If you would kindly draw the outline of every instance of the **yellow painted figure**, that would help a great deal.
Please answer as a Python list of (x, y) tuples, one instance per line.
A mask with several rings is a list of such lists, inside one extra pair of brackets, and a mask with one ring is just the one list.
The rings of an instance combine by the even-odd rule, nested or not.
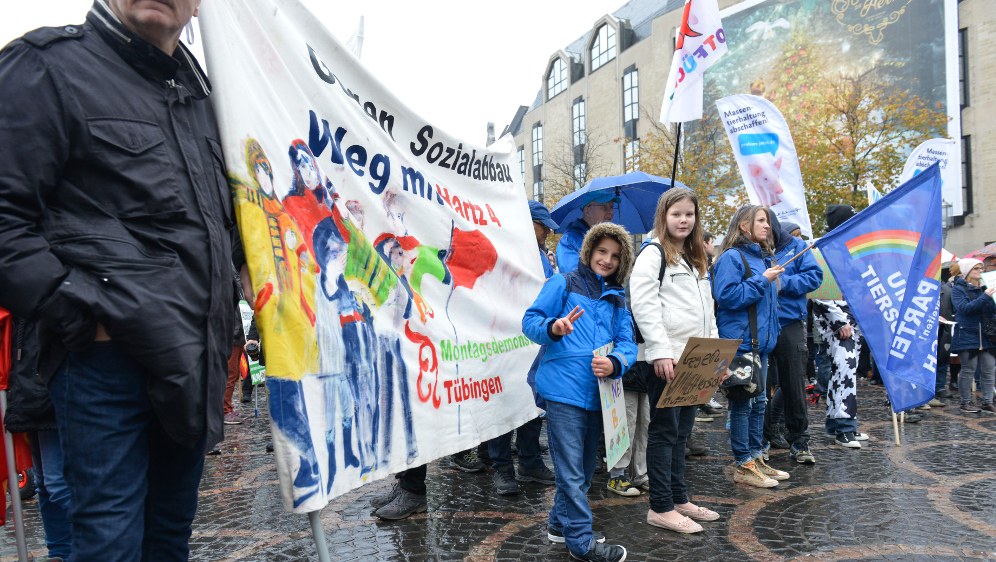
[(286, 212), (274, 193), (272, 168), (264, 150), (254, 138), (246, 141), (246, 159), (249, 181), (231, 178), (239, 225), (255, 296), (254, 310), (267, 354), (267, 375), (273, 377), (298, 380), (305, 375), (318, 372), (318, 352), (315, 328), (314, 298), (317, 267), (296, 224)]

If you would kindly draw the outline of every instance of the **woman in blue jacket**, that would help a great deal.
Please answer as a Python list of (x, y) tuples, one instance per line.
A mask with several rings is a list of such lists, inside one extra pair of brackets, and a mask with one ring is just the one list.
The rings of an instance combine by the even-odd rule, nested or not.
[(955, 327), (950, 349), (958, 354), (962, 366), (959, 377), (959, 387), (961, 403), (960, 409), (961, 413), (977, 413), (981, 410), (971, 404), (973, 376), (978, 368), (983, 403), (981, 409), (984, 413), (996, 414), (996, 408), (993, 403), (994, 387), (994, 372), (996, 372), (996, 342), (985, 335), (982, 330), (982, 323), (984, 319), (992, 320), (996, 313), (996, 304), (991, 296), (996, 292), (996, 287), (987, 288), (981, 285), (982, 262), (973, 258), (963, 258), (958, 264), (962, 274), (954, 280), (951, 290), (951, 300), (955, 311), (957, 323)]
[[(624, 561), (627, 552), (622, 546), (601, 544), (604, 538), (593, 533), (591, 511), (586, 497), (594, 471), (598, 443), (602, 436), (601, 409), (597, 380), (607, 377), (619, 378), (635, 362), (637, 350), (633, 337), (631, 316), (626, 307), (624, 285), (634, 262), (632, 244), (625, 229), (615, 224), (602, 223), (592, 227), (583, 240), (577, 269), (565, 275), (556, 274), (548, 280), (530, 308), (523, 315), (522, 330), (534, 342), (547, 346), (536, 375), (537, 392), (546, 400), (549, 444), (556, 477), (556, 492), (550, 514), (548, 536), (552, 542), (565, 542), (573, 560)], [(608, 353), (596, 355), (596, 351), (607, 348)]]
[[(720, 338), (743, 340), (737, 354), (744, 354), (753, 351), (761, 355), (760, 387), (764, 389), (768, 355), (774, 349), (779, 335), (776, 281), (784, 269), (774, 263), (770, 216), (768, 208), (746, 204), (735, 213), (723, 242), (722, 253), (713, 267), (712, 281), (714, 298), (717, 304), (717, 322)], [(744, 400), (729, 399), (731, 448), (737, 465), (733, 481), (759, 487), (772, 487), (789, 477), (788, 473), (777, 470), (767, 465), (763, 458), (763, 429), (766, 400), (763, 389), (758, 396)], [(753, 348), (749, 317), (752, 306), (756, 307), (757, 325), (757, 348)]]

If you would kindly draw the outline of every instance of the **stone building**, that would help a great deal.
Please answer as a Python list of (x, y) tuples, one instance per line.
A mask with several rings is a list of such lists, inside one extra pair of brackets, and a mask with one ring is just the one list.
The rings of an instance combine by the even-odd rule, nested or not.
[[(521, 106), (504, 131), (514, 136), (527, 195), (552, 207), (564, 194), (598, 176), (621, 174), (638, 168), (639, 140), (655, 129), (671, 60), (676, 28), (680, 23), (684, 0), (632, 0), (615, 11), (600, 18), (575, 41), (534, 64), (542, 70), (540, 88), (531, 106)], [(953, 216), (946, 208), (946, 246), (959, 256), (996, 239), (996, 190), (988, 188), (996, 178), (996, 116), (989, 110), (996, 102), (993, 82), (996, 71), (996, 15), (988, 0), (924, 0), (957, 12), (957, 40), (947, 42), (947, 48), (957, 45), (957, 51), (942, 56), (957, 57), (956, 72), (945, 73), (943, 80), (957, 89), (961, 106), (960, 135), (962, 141), (962, 215)], [(873, 24), (909, 2), (876, 3), (881, 13), (862, 12), (859, 3), (835, 2), (833, 6), (855, 5), (842, 17), (863, 19)], [(719, 0), (720, 10), (751, 9), (764, 1)], [(765, 24), (777, 31), (778, 20)]]

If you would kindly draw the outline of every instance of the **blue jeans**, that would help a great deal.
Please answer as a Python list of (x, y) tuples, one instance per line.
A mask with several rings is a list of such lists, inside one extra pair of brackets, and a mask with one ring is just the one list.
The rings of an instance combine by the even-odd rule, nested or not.
[[(731, 449), (736, 463), (742, 465), (763, 455), (763, 435), (766, 399), (764, 390), (757, 396), (747, 400), (729, 400), (730, 432)], [(762, 365), (760, 377), (762, 388), (766, 387), (766, 377), (768, 360), (767, 356), (762, 356)]]
[(87, 351), (69, 354), (52, 379), (49, 386), (64, 456), (64, 476), (72, 495), (72, 561), (184, 561), (188, 559), (191, 525), (196, 512), (198, 487), (204, 463), (204, 441), (192, 448), (179, 445), (164, 432), (153, 411), (147, 393), (147, 374), (135, 363), (118, 351), (113, 343), (94, 343)]
[[(532, 471), (541, 469), (544, 465), (541, 456), (539, 440), (542, 427), (542, 418), (536, 418), (520, 426), (516, 431), (516, 443), (518, 450), (519, 465), (520, 471)], [(488, 453), (496, 471), (500, 471), (509, 474), (514, 474), (511, 455), (512, 431), (488, 442)]]
[(556, 489), (549, 519), (549, 527), (561, 529), (568, 549), (579, 556), (587, 553), (593, 544), (592, 515), (587, 497), (594, 471), (598, 444), (603, 435), (600, 411), (591, 411), (575, 406), (557, 402), (546, 401), (549, 446), (554, 465)]
[(45, 535), (45, 539), (49, 557), (68, 559), (71, 552), (70, 492), (63, 475), (63, 456), (58, 433), (54, 430), (33, 432), (31, 439), (32, 457), (37, 476), (37, 490), (39, 501), (39, 510)]

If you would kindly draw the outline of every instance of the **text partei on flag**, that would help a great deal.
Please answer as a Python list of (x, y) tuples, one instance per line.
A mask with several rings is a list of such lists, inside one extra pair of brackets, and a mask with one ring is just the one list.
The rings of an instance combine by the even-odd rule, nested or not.
[(677, 32), (675, 50), (666, 84), (659, 122), (667, 124), (678, 122), (685, 122), (702, 118), (703, 112), (704, 72), (728, 51), (725, 34), (719, 12), (717, 0), (686, 0), (680, 26)]
[(252, 302), (266, 357), (268, 399), (278, 473), (286, 507), (298, 513), (318, 510), (333, 498), (370, 481), (464, 450), (514, 429), (539, 414), (525, 377), (538, 348), (521, 334), (521, 317), (543, 284), (543, 273), (511, 137), (486, 147), (455, 138), (417, 116), (381, 84), (296, 0), (213, 0), (204, 4), (201, 20), (225, 163), (255, 295)]
[(927, 403), (934, 395), (937, 360), (937, 344), (942, 235), (941, 228), (941, 178), (939, 166), (935, 164), (900, 186), (817, 241), (816, 246), (820, 249), (856, 319), (880, 372), (894, 411), (899, 412)]

